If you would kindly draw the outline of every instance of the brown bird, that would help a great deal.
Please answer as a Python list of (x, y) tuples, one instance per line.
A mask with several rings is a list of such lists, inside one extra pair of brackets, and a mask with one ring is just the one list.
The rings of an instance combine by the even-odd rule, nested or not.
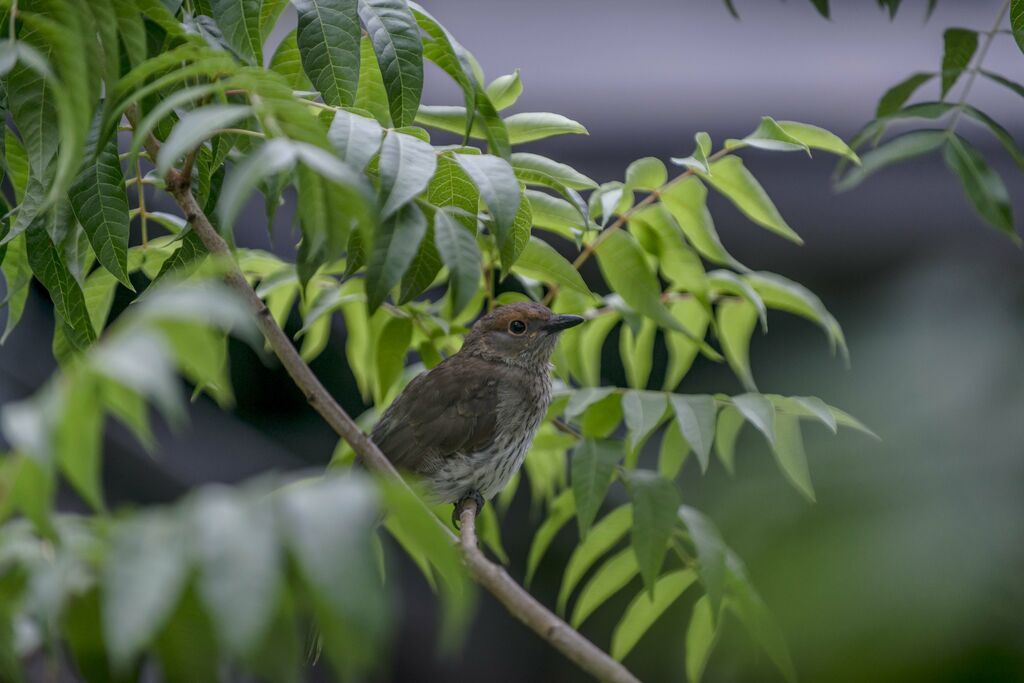
[(479, 508), (501, 490), (520, 467), (551, 401), (550, 359), (560, 332), (585, 321), (577, 315), (556, 315), (544, 306), (530, 301), (500, 306), (478, 319), (468, 334), (461, 349), (428, 372), (415, 377), (384, 413), (371, 434), (373, 440), (397, 468), (419, 475), (437, 503), (455, 503), (454, 523), (463, 501), (471, 498)]

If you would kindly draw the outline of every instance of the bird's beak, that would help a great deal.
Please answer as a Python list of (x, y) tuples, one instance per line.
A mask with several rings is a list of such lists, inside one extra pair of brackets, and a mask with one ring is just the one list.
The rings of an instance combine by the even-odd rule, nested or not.
[(583, 317), (575, 315), (554, 315), (543, 325), (542, 329), (548, 333), (556, 333), (566, 329), (574, 327), (586, 321)]

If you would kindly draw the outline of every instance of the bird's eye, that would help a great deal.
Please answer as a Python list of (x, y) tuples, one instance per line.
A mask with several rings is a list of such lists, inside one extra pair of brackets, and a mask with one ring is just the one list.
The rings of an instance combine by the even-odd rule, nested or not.
[(526, 324), (521, 320), (514, 320), (510, 322), (508, 329), (510, 333), (516, 335), (520, 335), (524, 334), (527, 328)]

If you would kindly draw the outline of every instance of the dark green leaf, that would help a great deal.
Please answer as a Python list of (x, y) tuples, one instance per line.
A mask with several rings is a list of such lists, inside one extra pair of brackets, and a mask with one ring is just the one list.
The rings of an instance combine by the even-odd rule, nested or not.
[(351, 106), (355, 101), (360, 69), (360, 43), (361, 30), (357, 10), (357, 0), (292, 0), (298, 15), (297, 42), (304, 70), (327, 104)]
[(837, 191), (844, 191), (854, 188), (869, 176), (884, 168), (933, 151), (942, 146), (948, 138), (944, 130), (916, 130), (894, 138), (862, 156), (862, 165), (849, 171), (836, 185)]
[(406, 3), (401, 0), (359, 0), (359, 14), (371, 39), (387, 93), (391, 117), (396, 128), (411, 124), (416, 114), (423, 87), (423, 55), (417, 23)]
[(661, 569), (676, 518), (679, 505), (679, 495), (673, 483), (650, 471), (638, 470), (628, 474), (627, 485), (634, 510), (634, 523), (631, 536), (632, 546), (644, 584), (653, 597), (656, 579)]
[(71, 274), (60, 253), (51, 240), (41, 220), (37, 220), (25, 233), (28, 262), (37, 279), (46, 287), (53, 301), (56, 312), (67, 326), (72, 344), (77, 348), (84, 348), (95, 340), (95, 334), (89, 317), (81, 287)]
[(585, 540), (602, 503), (613, 478), (615, 467), (623, 456), (620, 443), (587, 439), (574, 450), (570, 461), (572, 489), (576, 504), (576, 511), (581, 541)]
[(978, 35), (976, 31), (960, 28), (951, 28), (946, 30), (943, 36), (944, 42), (944, 48), (942, 62), (941, 93), (943, 100), (961, 74), (969, 65), (978, 47)]
[(476, 294), (479, 288), (481, 273), (481, 256), (474, 232), (468, 229), (445, 211), (436, 211), (434, 218), (434, 234), (436, 246), (442, 261), (449, 270), (449, 288), (453, 316), (461, 312)]
[[(412, 262), (427, 231), (427, 221), (421, 209), (415, 204), (406, 204), (390, 218), (379, 225), (374, 235), (374, 241), (368, 258), (366, 280), (367, 305), (370, 312), (375, 311), (385, 299), (390, 291), (400, 280)], [(435, 235), (439, 222), (435, 215)]]
[(514, 171), (507, 161), (497, 156), (489, 155), (477, 155), (457, 154), (453, 157), (478, 188), (481, 197), (488, 208), (494, 221), (495, 237), (500, 250), (510, 235), (520, 203), (520, 189)]
[(212, 15), (228, 44), (237, 55), (250, 64), (262, 67), (263, 63), (262, 52), (262, 35), (260, 29), (260, 16), (263, 0), (210, 0)]
[(386, 219), (426, 189), (436, 169), (437, 159), (432, 146), (412, 136), (390, 131), (385, 138), (380, 151), (380, 172), (381, 218)]
[(289, 87), (297, 91), (309, 91), (313, 89), (312, 84), (302, 67), (301, 57), (297, 42), (297, 30), (293, 30), (287, 34), (278, 46), (269, 63), (269, 69), (283, 76)]
[(903, 107), (907, 101), (919, 87), (931, 80), (937, 74), (929, 72), (920, 72), (912, 75), (889, 89), (881, 98), (876, 109), (876, 117), (881, 118), (894, 113)]
[(715, 422), (716, 408), (714, 400), (711, 396), (703, 395), (686, 395), (672, 394), (669, 398), (682, 436), (697, 455), (702, 470), (706, 471), (709, 463), (709, 456), (715, 432)]
[(958, 136), (952, 136), (946, 146), (944, 155), (947, 165), (960, 179), (965, 191), (978, 213), (991, 225), (1008, 235), (1015, 242), (1019, 243), (1020, 239), (1014, 228), (1012, 209), (1008, 192), (1000, 176), (987, 164), (982, 156), (965, 140)]
[(725, 562), (727, 549), (718, 530), (710, 519), (694, 508), (683, 505), (678, 510), (679, 517), (689, 533), (697, 552), (698, 565), (697, 569), (710, 601), (713, 615), (717, 615), (723, 598), (726, 574)]
[(76, 218), (83, 228), (100, 263), (130, 289), (134, 289), (128, 277), (127, 264), (127, 250), (129, 234), (129, 209), (124, 179), (118, 157), (117, 138), (111, 138), (110, 143), (101, 150), (92, 164), (83, 169), (69, 191), (69, 199)]
[(429, 286), (434, 282), (443, 264), (436, 243), (433, 222), (432, 220), (412, 262), (402, 279), (399, 300), (399, 304), (404, 304), (418, 296)]
[(744, 566), (736, 555), (730, 552), (727, 558), (727, 590), (730, 596), (729, 605), (739, 618), (753, 638), (765, 651), (789, 683), (795, 683), (796, 676), (791, 658), (780, 628), (764, 602), (751, 583)]

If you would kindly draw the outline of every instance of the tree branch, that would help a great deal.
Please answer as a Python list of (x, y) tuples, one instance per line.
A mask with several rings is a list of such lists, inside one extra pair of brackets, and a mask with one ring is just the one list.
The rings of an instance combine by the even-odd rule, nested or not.
[[(166, 186), (210, 254), (224, 259), (230, 265), (225, 282), (244, 299), (256, 315), (258, 325), (271, 348), (310, 404), (337, 434), (347, 441), (370, 469), (385, 476), (404, 482), (389, 460), (334, 399), (301, 357), (289, 338), (276, 322), (267, 307), (250, 285), (232, 257), (229, 247), (210, 222), (192, 193), (189, 179), (173, 168), (167, 175)], [(461, 517), (462, 528), (461, 551), (465, 565), (474, 581), (497, 598), (509, 612), (585, 671), (599, 680), (611, 683), (640, 683), (629, 671), (545, 607), (516, 582), (503, 568), (487, 559), (477, 545), (475, 529), (476, 508), (474, 504), (463, 509)], [(151, 159), (157, 158), (160, 142), (150, 134), (144, 143)], [(129, 111), (129, 118), (134, 124), (135, 118)]]

